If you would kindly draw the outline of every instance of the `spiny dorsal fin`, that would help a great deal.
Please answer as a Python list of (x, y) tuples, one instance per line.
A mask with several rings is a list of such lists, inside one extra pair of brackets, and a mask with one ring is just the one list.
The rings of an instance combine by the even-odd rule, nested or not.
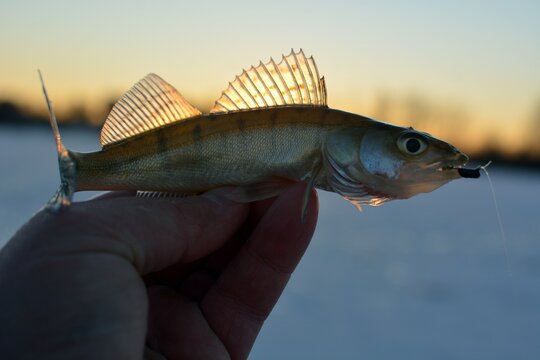
[(222, 112), (287, 105), (306, 105), (327, 106), (324, 78), (320, 78), (315, 62), (312, 57), (307, 58), (301, 49), (297, 54), (292, 49), (290, 54), (282, 57), (281, 61), (277, 63), (272, 59), (266, 64), (260, 62), (258, 66), (245, 70), (232, 81), (212, 108), (210, 113)]
[(155, 74), (149, 74), (138, 82), (114, 105), (103, 126), (100, 139), (102, 147), (164, 125), (199, 115), (202, 113), (187, 102), (183, 96), (171, 85)]

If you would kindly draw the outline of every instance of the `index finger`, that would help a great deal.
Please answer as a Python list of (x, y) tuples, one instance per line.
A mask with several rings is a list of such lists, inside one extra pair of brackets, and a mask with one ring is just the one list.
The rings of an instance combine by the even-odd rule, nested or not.
[(200, 196), (185, 198), (155, 199), (126, 196), (98, 199), (74, 204), (58, 213), (40, 212), (14, 236), (10, 243), (17, 243), (19, 249), (24, 248), (28, 254), (40, 257), (48, 255), (97, 251), (117, 255), (125, 258), (136, 267), (140, 274), (157, 271), (179, 262), (190, 262), (207, 255), (226, 243), (244, 222), (249, 210), (249, 204), (233, 203), (224, 196), (221, 190), (216, 190)]

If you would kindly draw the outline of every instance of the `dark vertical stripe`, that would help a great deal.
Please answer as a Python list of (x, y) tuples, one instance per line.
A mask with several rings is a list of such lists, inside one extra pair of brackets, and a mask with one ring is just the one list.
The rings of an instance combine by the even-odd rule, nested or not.
[(276, 128), (278, 119), (278, 113), (277, 111), (273, 111), (271, 114), (270, 125), (272, 130)]
[(193, 141), (196, 145), (198, 147), (202, 140), (202, 129), (199, 123), (193, 128), (192, 133), (192, 137)]
[[(156, 144), (157, 164), (150, 164), (149, 167), (155, 169), (159, 169), (159, 171), (153, 171), (144, 176), (144, 181), (146, 184), (151, 183), (154, 185), (162, 187), (164, 186), (168, 186), (174, 177), (175, 165), (174, 167), (175, 162), (171, 155), (172, 155), (169, 148), (169, 141), (166, 132), (160, 129), (155, 132), (154, 131)], [(142, 160), (147, 156), (142, 156)], [(146, 162), (142, 161), (141, 165)]]
[(276, 149), (277, 145), (277, 136), (278, 136), (277, 132), (278, 112), (279, 111), (273, 111), (271, 114), (270, 122), (271, 130), (270, 136), (271, 140), (271, 147), (272, 149)]
[(327, 120), (327, 118), (331, 112), (326, 109), (322, 110), (324, 111), (318, 111), (319, 117), (319, 126), (321, 129), (326, 126)]
[(241, 141), (242, 151), (248, 151), (248, 143), (246, 133), (246, 129), (245, 118), (241, 117), (239, 117), (236, 122), (237, 123), (237, 127), (239, 132)]
[(245, 119), (243, 118), (238, 118), (237, 121), (237, 127), (239, 131), (242, 135), (243, 137), (245, 130)]
[(156, 136), (157, 146), (157, 153), (163, 153), (167, 151), (167, 139), (164, 133), (164, 131), (159, 130), (155, 132)]

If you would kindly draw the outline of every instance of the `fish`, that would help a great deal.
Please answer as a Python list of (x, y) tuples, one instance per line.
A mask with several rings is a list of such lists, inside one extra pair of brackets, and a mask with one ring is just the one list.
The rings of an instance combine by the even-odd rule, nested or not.
[(337, 193), (359, 209), (365, 205), (378, 206), (391, 200), (406, 199), (421, 193), (430, 192), (455, 179), (476, 176), (475, 171), (464, 169), (469, 157), (452, 145), (411, 127), (402, 127), (328, 107), (325, 77), (320, 75), (313, 57), (306, 57), (301, 49), (282, 56), (279, 62), (273, 60), (245, 69), (231, 81), (208, 113), (203, 113), (189, 103), (181, 93), (156, 74), (151, 73), (139, 81), (118, 100), (105, 120), (100, 137), (101, 151), (81, 153), (69, 150), (62, 143), (55, 115), (43, 79), (40, 75), (57, 149), (61, 183), (60, 188), (46, 205), (52, 212), (68, 207), (75, 192), (91, 190), (132, 190), (143, 196), (186, 196), (199, 194), (220, 187), (233, 187), (229, 198), (241, 202), (250, 202), (277, 196), (298, 182), (307, 183), (302, 216), (304, 218), (310, 191), (315, 188)]

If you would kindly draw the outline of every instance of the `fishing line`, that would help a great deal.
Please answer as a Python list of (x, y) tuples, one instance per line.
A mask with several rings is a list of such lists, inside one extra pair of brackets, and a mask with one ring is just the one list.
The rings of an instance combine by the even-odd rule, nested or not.
[(510, 276), (512, 275), (512, 271), (510, 262), (506, 236), (500, 213), (495, 191), (492, 181), (488, 172), (486, 168), (493, 162), (490, 161), (484, 165), (479, 167), (486, 175), (490, 186), (492, 197), (500, 231), (502, 244), (504, 249), (507, 269), (507, 271)]

